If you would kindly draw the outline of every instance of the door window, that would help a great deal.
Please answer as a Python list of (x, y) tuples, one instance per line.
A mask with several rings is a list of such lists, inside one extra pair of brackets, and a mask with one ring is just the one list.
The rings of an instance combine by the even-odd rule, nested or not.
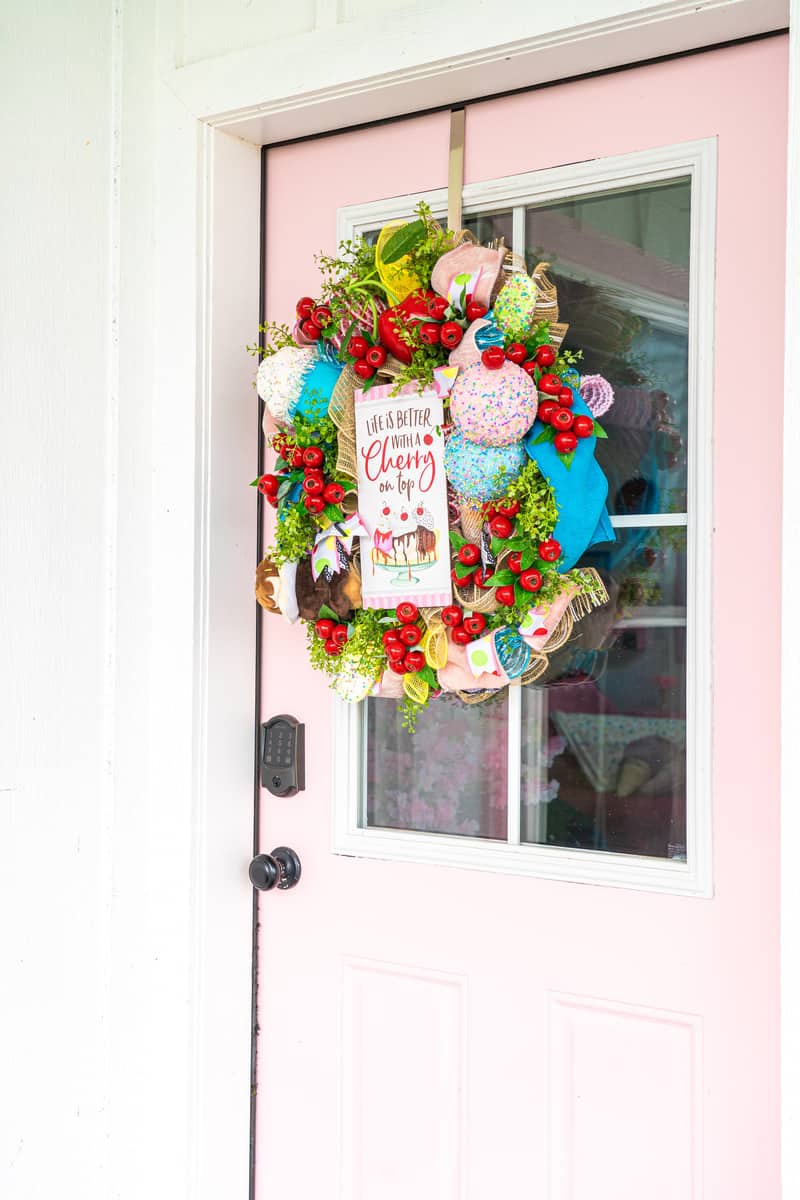
[[(711, 282), (707, 249), (713, 250), (712, 149), (703, 143), (673, 150), (654, 171), (651, 154), (581, 166), (570, 192), (571, 167), (482, 186), (488, 194), (506, 191), (510, 204), (481, 203), (481, 187), (466, 195), (465, 224), (484, 242), (503, 237), (530, 269), (545, 260), (558, 287), (561, 318), (571, 326), (565, 344), (583, 348), (581, 374), (609, 379), (615, 402), (601, 417), (609, 439), (598, 442), (597, 455), (609, 482), (608, 506), (617, 540), (592, 548), (580, 564), (598, 568), (608, 587), (610, 604), (584, 618), (536, 685), (510, 688), (477, 705), (444, 696), (419, 715), (415, 734), (405, 730), (396, 702), (376, 698), (365, 701), (337, 742), (360, 782), (360, 795), (336, 798), (339, 849), (526, 871), (693, 891), (708, 887), (708, 815), (704, 805), (708, 706), (704, 688), (709, 640), (707, 599), (710, 441), (708, 436)], [(434, 211), (444, 211), (444, 196), (428, 196)], [(368, 230), (369, 212), (359, 212), (362, 232)], [(408, 211), (408, 198), (398, 202), (397, 216)]]

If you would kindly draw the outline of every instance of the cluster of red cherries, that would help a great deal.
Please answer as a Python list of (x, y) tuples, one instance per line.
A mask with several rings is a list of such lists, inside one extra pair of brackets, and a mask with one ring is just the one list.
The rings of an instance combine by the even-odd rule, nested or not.
[(334, 657), (339, 655), (348, 640), (348, 630), (345, 624), (336, 622), (328, 618), (320, 618), (315, 624), (316, 633), (324, 641), (324, 649), (327, 655)]
[(276, 474), (266, 474), (259, 477), (258, 488), (273, 508), (277, 508), (280, 483), (293, 471), (303, 470), (304, 476), (302, 481), (303, 501), (305, 508), (313, 515), (320, 515), (329, 504), (333, 505), (340, 504), (345, 494), (344, 489), (339, 483), (326, 479), (323, 472), (324, 452), (317, 446), (300, 447), (284, 439), (274, 441), (275, 449), (287, 465)]
[(416, 648), (422, 639), (423, 631), (417, 623), (419, 616), (419, 611), (416, 605), (409, 601), (398, 603), (396, 612), (399, 625), (385, 631), (382, 638), (390, 669), (396, 674), (417, 673), (427, 664), (422, 650)]
[[(450, 305), (448, 299), (438, 296), (430, 296), (425, 302), (428, 320), (421, 320), (418, 325), (419, 339), (425, 345), (432, 346), (441, 345), (449, 351), (456, 348), (463, 339), (464, 329), (458, 321), (445, 318)], [(468, 298), (466, 303), (465, 312), (466, 321), (470, 322), (483, 318), (488, 311), (487, 307), (479, 302)]]
[(546, 399), (540, 402), (537, 415), (544, 425), (550, 425), (555, 432), (554, 443), (555, 449), (561, 454), (568, 454), (575, 450), (579, 440), (591, 436), (594, 432), (594, 420), (586, 414), (575, 414), (571, 411), (573, 404), (573, 394), (571, 389), (563, 384), (556, 374), (548, 373), (540, 377), (537, 384), (538, 390), (546, 395)]
[(531, 358), (528, 349), (522, 342), (513, 342), (505, 347), (498, 345), (488, 347), (482, 352), (481, 361), (487, 369), (493, 370), (502, 368), (505, 362), (509, 361), (521, 367), (530, 377), (535, 377), (535, 372), (543, 370), (553, 365), (556, 359), (556, 354), (552, 347), (546, 344), (538, 346)]
[(309, 340), (318, 341), (332, 321), (332, 311), (327, 305), (319, 305), (309, 296), (299, 298), (296, 305), (296, 313), (299, 321), (301, 330)]

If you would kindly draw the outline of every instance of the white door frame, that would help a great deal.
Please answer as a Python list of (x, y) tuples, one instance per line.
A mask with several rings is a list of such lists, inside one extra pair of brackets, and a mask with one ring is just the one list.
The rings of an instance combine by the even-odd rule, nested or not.
[[(204, 1199), (247, 1196), (249, 1081), (251, 894), (246, 872), (252, 836), (253, 566), (252, 528), (255, 433), (252, 366), (241, 348), (252, 339), (258, 309), (259, 143), (341, 127), (360, 118), (396, 115), (547, 80), (567, 60), (573, 76), (785, 26), (786, 0), (673, 0), (654, 6), (644, 1), (576, 0), (569, 8), (575, 24), (560, 29), (561, 7), (512, 0), (524, 38), (476, 51), (487, 31), (478, 9), (449, 25), (447, 60), (398, 68), (398, 43), (376, 36), (368, 81), (355, 51), (369, 39), (366, 29), (353, 48), (332, 27), (329, 48), (338, 55), (323, 88), (287, 75), (285, 48), (273, 46), (175, 68), (174, 5), (159, 4), (160, 45), (171, 49), (155, 87), (143, 47), (150, 4), (125, 8), (125, 31), (118, 44), (122, 143), (118, 213), (141, 203), (142, 216), (120, 222), (119, 470), (108, 483), (117, 493), (120, 607), (114, 672), (117, 770), (131, 763), (115, 819), (112, 1001), (112, 1095), (125, 1093), (136, 1070), (153, 1072), (147, 1114), (123, 1101), (111, 1118), (112, 1167), (121, 1198), (143, 1195), (141, 1158), (150, 1134), (173, 1168), (161, 1194)], [(800, 0), (792, 0), (788, 272), (785, 441), (800, 447), (800, 172)], [(794, 471), (784, 480), (784, 578), (785, 616), (783, 717), (787, 750), (800, 723), (799, 650), (789, 614), (800, 580), (800, 476)], [(787, 757), (782, 808), (784, 841), (782, 974), (784, 1012), (800, 1011), (800, 882), (792, 859), (800, 838), (800, 808), (792, 792)], [(800, 1022), (791, 1020), (783, 1031), (784, 1197), (800, 1195)], [(414, 23), (415, 45), (436, 45), (436, 6), (397, 17)], [(130, 586), (150, 588), (149, 621), (124, 605), (126, 570)], [(140, 770), (156, 785), (131, 817), (132, 782)], [(140, 317), (145, 294), (155, 315), (149, 327)], [(144, 688), (138, 667), (146, 657), (150, 669)]]

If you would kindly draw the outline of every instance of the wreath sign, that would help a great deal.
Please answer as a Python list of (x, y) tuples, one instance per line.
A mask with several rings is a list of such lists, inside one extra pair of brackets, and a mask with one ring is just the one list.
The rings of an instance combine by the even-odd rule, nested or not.
[(581, 352), (562, 347), (568, 327), (560, 322), (556, 290), (542, 262), (532, 272), (502, 245), (480, 246), (468, 232), (444, 231), (421, 204), (413, 220), (387, 224), (373, 246), (360, 239), (342, 244), (337, 258), (318, 256), (322, 296), (297, 301), (295, 326), (264, 325), (256, 387), (265, 404), (264, 429), (276, 457), (273, 470), (252, 482), (276, 511), (275, 544), (256, 571), (256, 597), (266, 610), (306, 623), (311, 664), (327, 674), (337, 695), (355, 703), (370, 695), (399, 699), (408, 729), (431, 698), (447, 691), (470, 703), (482, 702), (511, 684), (533, 684), (548, 668), (548, 655), (565, 644), (579, 619), (609, 599), (596, 571), (575, 566), (590, 545), (615, 538), (606, 510), (607, 481), (595, 457), (596, 442), (606, 435), (596, 418), (614, 402), (606, 379), (580, 375)]

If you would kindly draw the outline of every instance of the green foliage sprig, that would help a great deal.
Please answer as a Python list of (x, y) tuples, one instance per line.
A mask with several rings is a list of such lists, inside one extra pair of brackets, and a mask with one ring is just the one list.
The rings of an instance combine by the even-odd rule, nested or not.
[(317, 525), (310, 513), (300, 505), (287, 506), (276, 526), (275, 547), (270, 556), (278, 566), (288, 562), (300, 560), (311, 552), (317, 531)]
[(530, 537), (537, 545), (551, 536), (558, 519), (558, 508), (553, 490), (548, 483), (535, 462), (531, 461), (523, 469), (515, 480), (508, 486), (507, 493), (510, 498), (519, 502), (520, 509), (516, 519), (518, 528)]
[(291, 331), (287, 325), (274, 322), (259, 323), (258, 330), (262, 337), (263, 344), (255, 343), (247, 346), (247, 352), (260, 360), (275, 354), (279, 350), (287, 346), (296, 347)]

